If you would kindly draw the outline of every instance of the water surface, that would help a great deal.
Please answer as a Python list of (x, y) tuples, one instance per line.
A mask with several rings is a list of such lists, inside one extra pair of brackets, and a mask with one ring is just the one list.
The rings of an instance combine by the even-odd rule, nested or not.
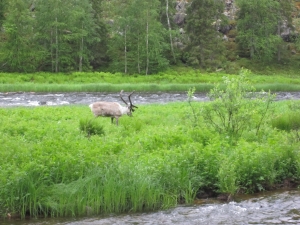
[[(95, 92), (90, 93), (88, 92), (79, 92), (57, 93), (43, 93), (21, 92), (10, 92), (6, 93), (0, 93), (0, 107), (19, 106), (29, 106), (50, 105), (48, 106), (57, 105), (63, 105), (80, 104), (87, 105), (94, 102), (99, 101), (114, 101), (121, 102), (119, 95), (119, 93)], [(180, 101), (187, 101), (187, 92), (136, 92), (132, 96), (131, 98), (134, 104), (160, 103), (164, 103)], [(277, 92), (276, 95), (276, 100), (300, 99), (300, 92)], [(209, 98), (207, 97), (207, 93), (195, 93), (194, 98), (195, 101), (209, 101)], [(124, 93), (125, 100), (128, 93)]]

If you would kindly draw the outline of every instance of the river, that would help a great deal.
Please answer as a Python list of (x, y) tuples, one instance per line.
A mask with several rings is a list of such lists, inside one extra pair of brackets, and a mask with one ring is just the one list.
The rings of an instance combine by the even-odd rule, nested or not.
[[(0, 93), (0, 107), (19, 106), (29, 106), (50, 105), (48, 106), (57, 105), (84, 104), (88, 105), (89, 104), (96, 101), (115, 101), (120, 102), (119, 93), (109, 93), (103, 92), (99, 93), (91, 92), (92, 93), (84, 92), (54, 93), (44, 93), (22, 92), (10, 92), (6, 93)], [(179, 101), (183, 101), (187, 100), (187, 92), (158, 92), (154, 93), (148, 92), (138, 92), (133, 94), (131, 98), (134, 104), (162, 103), (165, 103)], [(276, 99), (279, 100), (300, 99), (300, 92), (276, 92)], [(209, 99), (206, 93), (195, 93), (194, 98), (195, 101), (208, 101)], [(123, 95), (126, 96), (126, 93)]]

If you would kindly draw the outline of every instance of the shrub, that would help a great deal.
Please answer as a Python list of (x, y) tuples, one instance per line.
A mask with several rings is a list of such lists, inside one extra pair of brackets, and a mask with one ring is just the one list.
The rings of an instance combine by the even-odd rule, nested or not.
[(80, 130), (84, 133), (86, 133), (87, 137), (90, 137), (92, 135), (102, 135), (106, 134), (104, 132), (103, 126), (100, 124), (98, 123), (100, 122), (94, 119), (81, 119), (79, 125)]
[(208, 95), (211, 100), (213, 101), (205, 105), (202, 110), (202, 113), (204, 120), (208, 126), (219, 133), (227, 135), (231, 137), (239, 137), (243, 131), (255, 129), (257, 136), (262, 125), (266, 120), (270, 112), (271, 106), (275, 96), (264, 92), (256, 93), (254, 88), (247, 81), (245, 76), (250, 71), (242, 69), (240, 76), (232, 79), (225, 77), (223, 87), (219, 85), (212, 89)]

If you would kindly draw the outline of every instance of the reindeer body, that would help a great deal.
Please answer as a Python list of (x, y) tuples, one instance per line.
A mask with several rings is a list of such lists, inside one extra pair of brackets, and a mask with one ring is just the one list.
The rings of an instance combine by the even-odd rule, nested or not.
[(127, 114), (131, 111), (127, 108), (129, 107), (124, 107), (119, 104), (120, 103), (114, 102), (96, 102), (89, 105), (90, 108), (95, 117), (100, 117), (98, 116), (105, 117), (111, 117), (111, 118), (112, 123), (114, 118), (116, 119), (116, 123), (118, 126), (118, 118), (125, 114)]
[(127, 114), (128, 116), (132, 116), (132, 112), (134, 111), (133, 107), (138, 108), (132, 104), (130, 98), (130, 97), (133, 92), (128, 96), (130, 104), (127, 103), (126, 102), (122, 97), (122, 92), (124, 91), (121, 91), (120, 96), (123, 102), (125, 102), (126, 104), (126, 106), (122, 106), (122, 105), (116, 102), (96, 102), (89, 105), (90, 108), (95, 117), (100, 117), (98, 116), (105, 117), (110, 117), (111, 119), (112, 124), (113, 122), (113, 120), (116, 119), (116, 125), (118, 125), (118, 120), (122, 115)]

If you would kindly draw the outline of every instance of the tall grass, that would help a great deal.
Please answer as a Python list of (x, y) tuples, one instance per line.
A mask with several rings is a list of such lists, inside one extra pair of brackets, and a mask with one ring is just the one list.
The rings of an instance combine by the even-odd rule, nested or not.
[[(73, 216), (129, 212), (148, 211), (172, 207), (180, 203), (192, 203), (195, 198), (220, 193), (235, 193), (236, 191), (253, 192), (270, 188), (288, 178), (299, 181), (300, 171), (299, 142), (290, 142), (289, 133), (272, 128), (271, 124), (266, 124), (260, 137), (252, 136), (254, 131), (248, 130), (233, 146), (224, 135), (214, 132), (204, 125), (201, 115), (195, 125), (190, 106), (187, 102), (179, 103), (140, 105), (132, 117), (120, 117), (119, 126), (112, 125), (109, 118), (96, 118), (105, 131), (100, 135), (91, 135), (88, 139), (79, 127), (80, 121), (94, 118), (87, 106), (65, 106), (55, 107), (43, 106), (37, 107), (0, 108), (0, 134), (1, 138), (0, 153), (0, 215), (5, 216), (7, 212), (17, 216)], [(276, 102), (275, 117), (288, 109), (285, 102)], [(200, 110), (204, 103), (193, 102), (194, 110)]]
[(185, 91), (190, 88), (193, 87), (197, 88), (198, 91), (203, 92), (207, 92), (214, 86), (211, 84), (166, 84), (160, 84), (150, 83), (152, 84), (140, 83), (136, 84), (134, 83), (128, 84), (130, 83), (118, 84), (105, 83), (95, 84), (97, 83), (91, 84), (44, 84), (27, 83), (23, 84), (0, 84), (0, 92), (16, 92), (20, 91), (27, 92), (118, 92), (121, 90), (133, 91), (133, 90), (141, 92), (170, 91)]
[[(170, 84), (141, 83), (135, 84), (136, 83), (114, 84), (109, 83), (79, 84), (45, 84), (25, 83), (23, 84), (0, 84), (0, 92), (20, 92), (18, 91), (27, 92), (118, 92), (121, 90), (145, 92), (170, 91), (180, 91), (184, 92), (189, 89), (194, 87), (198, 92), (209, 92), (214, 85), (209, 83), (202, 83)], [(253, 85), (257, 90), (261, 90), (277, 92), (284, 91), (300, 91), (300, 85), (294, 84), (257, 84)]]
[[(234, 74), (216, 73), (204, 73), (198, 70), (184, 68), (182, 69), (178, 68), (175, 70), (169, 70), (153, 75), (148, 76), (138, 75), (127, 75), (119, 73), (91, 72), (76, 72), (67, 74), (57, 73), (42, 73), (26, 74), (0, 73), (0, 92), (24, 91), (27, 92), (72, 92), (76, 91), (95, 92), (115, 92), (121, 89), (143, 91), (185, 91), (194, 86), (198, 92), (208, 92), (213, 86), (213, 84), (222, 82), (224, 75), (230, 78), (238, 76)], [(300, 91), (300, 82), (297, 75), (292, 76), (290, 75), (259, 75), (251, 73), (249, 77), (250, 81), (258, 90), (285, 91)]]

